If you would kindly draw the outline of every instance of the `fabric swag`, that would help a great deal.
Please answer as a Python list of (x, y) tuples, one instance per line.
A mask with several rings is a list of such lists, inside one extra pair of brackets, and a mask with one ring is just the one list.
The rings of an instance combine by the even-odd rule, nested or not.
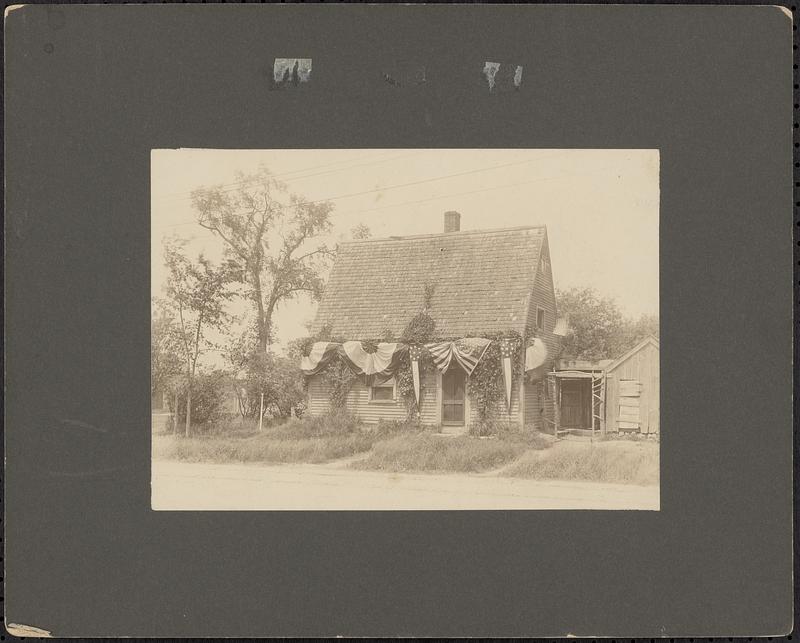
[(526, 349), (525, 362), (525, 371), (530, 371), (540, 367), (545, 362), (548, 353), (546, 344), (539, 338), (534, 338), (530, 346)]
[(340, 344), (331, 342), (315, 342), (309, 355), (301, 359), (301, 371), (307, 376), (318, 374), (325, 369), (336, 354)]
[(341, 345), (340, 354), (349, 368), (354, 374), (365, 376), (366, 386), (383, 383), (395, 375), (399, 368), (402, 355), (408, 349), (407, 345), (399, 343), (378, 343), (376, 352), (370, 353), (365, 351), (360, 341), (348, 341)]
[(439, 342), (429, 343), (425, 345), (429, 352), (437, 369), (442, 372), (446, 372), (453, 358), (466, 371), (467, 375), (471, 375), (492, 340), (481, 338), (465, 338), (454, 342)]

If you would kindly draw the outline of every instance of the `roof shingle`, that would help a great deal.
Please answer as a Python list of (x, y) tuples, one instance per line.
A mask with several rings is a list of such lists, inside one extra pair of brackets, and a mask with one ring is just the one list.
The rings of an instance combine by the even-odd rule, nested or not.
[(432, 284), (434, 289), (429, 312), (436, 322), (436, 335), (442, 337), (464, 336), (472, 332), (524, 331), (529, 295), (533, 287), (541, 249), (546, 237), (545, 226), (447, 233), (341, 243), (311, 330), (314, 335), (328, 324), (333, 336), (360, 340), (380, 338), (386, 330), (398, 338), (412, 317), (422, 310), (426, 284)]

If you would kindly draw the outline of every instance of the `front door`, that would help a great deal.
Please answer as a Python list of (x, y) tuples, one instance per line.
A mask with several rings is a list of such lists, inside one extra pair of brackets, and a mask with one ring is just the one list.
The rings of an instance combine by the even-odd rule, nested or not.
[(464, 371), (456, 365), (451, 365), (448, 369), (442, 376), (442, 424), (447, 425), (464, 425), (465, 421), (465, 390), (466, 380)]
[(588, 416), (588, 403), (587, 388), (588, 380), (563, 380), (561, 384), (561, 424), (563, 428), (586, 429), (591, 427)]

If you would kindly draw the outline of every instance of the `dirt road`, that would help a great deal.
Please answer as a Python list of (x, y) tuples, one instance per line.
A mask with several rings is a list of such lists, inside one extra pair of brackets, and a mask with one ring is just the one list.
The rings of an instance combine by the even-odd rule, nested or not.
[(437, 510), (460, 509), (626, 509), (659, 510), (659, 487), (584, 482), (538, 481), (482, 475), (454, 474), (399, 474), (357, 471), (330, 465), (274, 465), (196, 464), (154, 460), (152, 472), (152, 508), (156, 510)]

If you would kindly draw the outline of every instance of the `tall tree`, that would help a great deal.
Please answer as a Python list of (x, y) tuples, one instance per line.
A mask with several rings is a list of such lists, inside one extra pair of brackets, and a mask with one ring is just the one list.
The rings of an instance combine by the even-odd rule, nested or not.
[(556, 293), (559, 313), (569, 318), (570, 333), (564, 340), (564, 353), (575, 358), (593, 360), (618, 358), (649, 334), (658, 335), (658, 317), (653, 315), (644, 315), (635, 320), (624, 317), (613, 299), (599, 296), (593, 288), (574, 288)]
[(369, 239), (372, 237), (370, 228), (364, 223), (360, 223), (351, 229), (351, 235), (354, 240), (364, 240)]
[(183, 351), (177, 331), (175, 320), (170, 313), (168, 302), (154, 298), (152, 302), (151, 313), (151, 396), (158, 391), (164, 390), (171, 378), (182, 373), (183, 369), (182, 353)]
[(168, 277), (166, 290), (168, 299), (174, 309), (179, 340), (181, 346), (187, 385), (185, 435), (189, 436), (191, 432), (192, 389), (199, 357), (210, 345), (205, 333), (212, 328), (221, 330), (229, 319), (224, 306), (232, 295), (230, 288), (232, 274), (230, 264), (216, 266), (201, 254), (195, 262), (187, 257), (184, 251), (184, 243), (175, 240), (166, 242), (164, 256), (168, 272)]
[(196, 189), (190, 197), (199, 224), (223, 240), (229, 258), (238, 263), (255, 313), (259, 351), (266, 352), (272, 340), (274, 311), (280, 303), (306, 292), (315, 299), (321, 294), (323, 274), (333, 253), (318, 237), (331, 229), (330, 217), (333, 207), (329, 202), (314, 202), (289, 192), (286, 185), (276, 180), (265, 167), (252, 174), (237, 173), (237, 180), (233, 188), (218, 186)]

